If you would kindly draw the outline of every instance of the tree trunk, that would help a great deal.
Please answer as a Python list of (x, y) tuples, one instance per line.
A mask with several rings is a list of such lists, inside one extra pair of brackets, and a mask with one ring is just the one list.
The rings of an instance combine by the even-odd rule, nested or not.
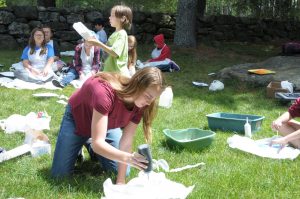
[(38, 6), (47, 7), (45, 8), (50, 7), (56, 7), (56, 1), (54, 0), (37, 0), (37, 6)]
[(200, 18), (203, 18), (205, 13), (206, 5), (206, 0), (198, 0), (197, 5), (197, 11), (196, 12)]
[(188, 47), (195, 47), (196, 45), (196, 16), (197, 0), (179, 0), (178, 3), (177, 12), (176, 23), (176, 27), (174, 41), (175, 45), (179, 46)]

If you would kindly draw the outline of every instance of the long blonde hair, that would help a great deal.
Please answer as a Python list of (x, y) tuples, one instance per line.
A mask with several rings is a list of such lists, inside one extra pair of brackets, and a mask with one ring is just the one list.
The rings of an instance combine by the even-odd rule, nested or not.
[[(130, 78), (123, 76), (118, 73), (114, 73), (102, 72), (99, 73), (95, 76), (109, 83), (116, 92), (117, 96), (125, 102), (125, 103), (133, 105), (134, 102), (127, 102), (123, 99), (130, 98), (140, 96), (148, 87), (153, 86), (159, 86), (162, 92), (166, 87), (165, 80), (159, 68), (153, 67), (146, 67), (140, 70), (139, 70)], [(154, 100), (151, 104), (144, 109), (143, 118), (143, 127), (145, 139), (149, 144), (152, 140), (152, 131), (151, 127), (152, 123), (157, 111), (157, 100)]]
[(137, 60), (137, 41), (135, 37), (136, 36), (130, 35), (128, 37), (128, 45), (132, 45), (133, 47), (132, 49), (128, 48), (129, 49), (128, 54), (128, 68), (132, 63), (134, 66)]
[(117, 18), (121, 19), (122, 28), (129, 30), (131, 27), (132, 21), (132, 17), (133, 17), (131, 8), (127, 7), (129, 6), (121, 5), (117, 5), (113, 7), (112, 10)]

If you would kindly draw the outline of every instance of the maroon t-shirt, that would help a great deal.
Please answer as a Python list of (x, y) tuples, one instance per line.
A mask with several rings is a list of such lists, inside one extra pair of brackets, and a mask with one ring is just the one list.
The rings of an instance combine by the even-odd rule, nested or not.
[(113, 89), (110, 84), (102, 80), (97, 77), (90, 77), (83, 85), (83, 86), (72, 95), (69, 101), (71, 108), (72, 114), (75, 121), (76, 128), (75, 132), (77, 135), (91, 137), (91, 125), (92, 121), (93, 109), (104, 115), (108, 116), (108, 124), (107, 129), (121, 128), (124, 127), (131, 121), (137, 124), (139, 123), (143, 114), (143, 108), (141, 109), (134, 105), (133, 110), (128, 110), (125, 106), (123, 102), (118, 97)]
[(300, 98), (297, 98), (296, 100), (289, 109), (288, 111), (290, 114), (292, 118), (299, 117), (300, 117)]

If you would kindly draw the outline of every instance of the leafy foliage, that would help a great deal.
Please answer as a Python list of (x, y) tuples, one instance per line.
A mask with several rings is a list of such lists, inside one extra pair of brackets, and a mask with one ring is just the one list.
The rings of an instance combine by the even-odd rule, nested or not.
[[(221, 14), (237, 16), (247, 16), (259, 18), (289, 19), (300, 19), (300, 0), (206, 0), (206, 15), (217, 15)], [(56, 0), (57, 7), (74, 7), (72, 6), (87, 8), (96, 8), (102, 10), (110, 8), (114, 5), (123, 3), (131, 7), (136, 10), (156, 12), (167, 12), (176, 13), (178, 0), (154, 0), (150, 1), (144, 0), (76, 0)], [(0, 0), (0, 7), (6, 6), (17, 5), (36, 5), (36, 0)]]

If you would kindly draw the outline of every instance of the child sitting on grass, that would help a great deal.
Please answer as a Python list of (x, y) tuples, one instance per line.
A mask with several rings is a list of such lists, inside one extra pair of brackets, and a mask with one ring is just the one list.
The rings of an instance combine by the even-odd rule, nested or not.
[(300, 148), (300, 122), (297, 121), (292, 118), (299, 117), (300, 117), (300, 98), (297, 98), (293, 105), (289, 107), (288, 111), (283, 114), (278, 118), (274, 121), (273, 121), (271, 126), (273, 130), (277, 130), (280, 134), (284, 136), (285, 137), (278, 138), (274, 140), (272, 140), (271, 144), (279, 144), (281, 145), (281, 149), (285, 147), (285, 145), (289, 143), (293, 145), (294, 147), (299, 148)]
[(164, 35), (163, 34), (159, 34), (154, 37), (154, 40), (156, 47), (152, 52), (151, 55), (152, 58), (147, 61), (143, 63), (142, 62), (138, 60), (137, 63), (137, 67), (141, 69), (141, 68), (148, 67), (156, 67), (163, 71), (173, 72), (174, 71), (178, 71), (181, 69), (180, 68), (175, 62), (171, 60), (171, 53), (170, 49), (165, 43)]

